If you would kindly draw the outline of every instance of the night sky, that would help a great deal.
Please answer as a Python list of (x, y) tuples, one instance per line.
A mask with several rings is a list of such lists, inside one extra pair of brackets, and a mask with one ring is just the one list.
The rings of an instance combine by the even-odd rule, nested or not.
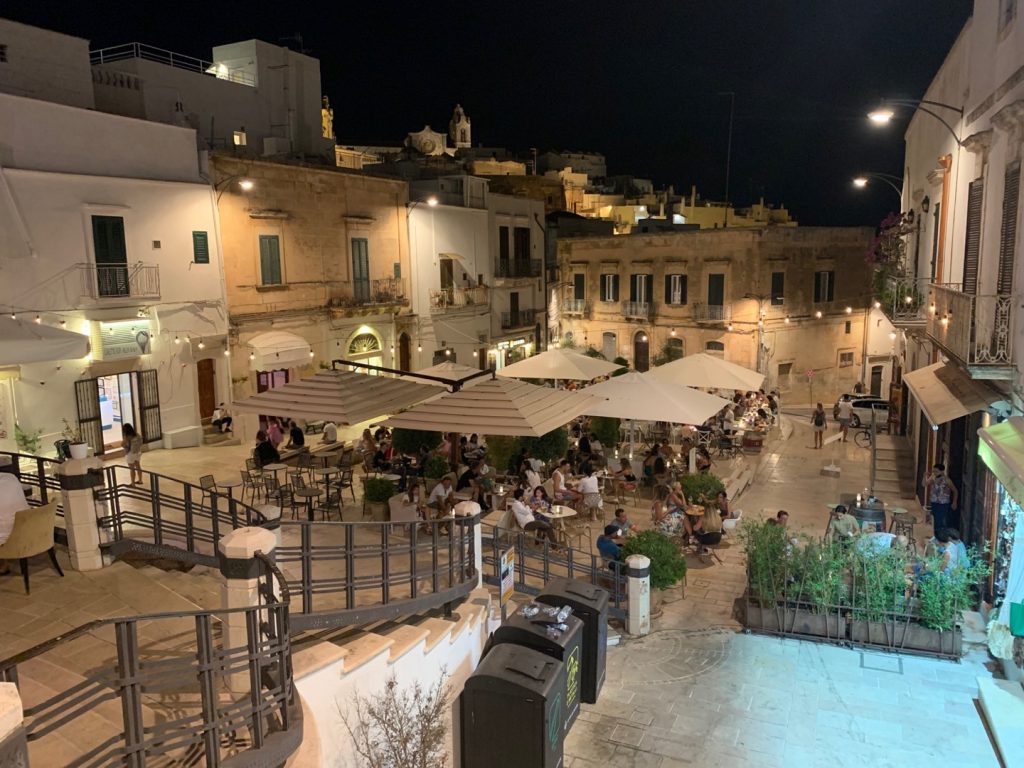
[(863, 116), (882, 96), (920, 98), (972, 10), (971, 0), (783, 0), (755, 2), (737, 0), (620, 2), (559, 0), (418, 3), (378, 2), (79, 3), (9, 0), (0, 7), (2, 16), (90, 39), (94, 47), (137, 41), (208, 59), (212, 45), (257, 37), (273, 43), (299, 32), (307, 51), (321, 60), (323, 87), (335, 108), (335, 129), (341, 143), (397, 142), (426, 123), (445, 131), (454, 104), (460, 101), (473, 121), (473, 141), (488, 146), (601, 151), (607, 156), (609, 174), (633, 174), (687, 192), (692, 184), (712, 199), (724, 195), (729, 99), (717, 92), (737, 93), (730, 196), (740, 206), (764, 196), (768, 202), (786, 204), (801, 224), (874, 225), (896, 205), (896, 193), (883, 185), (856, 192), (848, 180), (863, 170), (901, 174), (904, 121), (877, 130)]

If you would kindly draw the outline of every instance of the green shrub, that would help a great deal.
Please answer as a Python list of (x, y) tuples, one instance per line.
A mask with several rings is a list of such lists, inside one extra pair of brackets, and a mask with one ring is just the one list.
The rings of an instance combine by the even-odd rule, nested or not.
[(621, 368), (611, 374), (613, 377), (622, 375), (629, 372), (629, 362), (623, 357), (619, 356), (619, 357), (614, 358), (612, 362), (622, 366)]
[(682, 358), (684, 353), (680, 344), (672, 345), (669, 340), (666, 340), (659, 353), (654, 356), (651, 362), (653, 367), (657, 367)]
[(685, 475), (680, 481), (686, 498), (690, 503), (706, 505), (714, 503), (718, 493), (725, 490), (724, 482), (717, 476), (710, 473), (696, 473)]
[(762, 607), (773, 607), (784, 595), (787, 575), (790, 567), (791, 551), (784, 528), (759, 519), (744, 518), (739, 525), (739, 538), (744, 545), (747, 561), (749, 598)]
[(397, 493), (395, 485), (391, 480), (370, 477), (365, 479), (364, 488), (364, 498), (365, 502), (382, 503), (386, 502)]
[[(819, 543), (808, 541), (803, 549), (790, 550), (795, 588), (792, 597), (802, 603), (810, 604), (812, 611), (818, 613), (825, 613), (848, 604), (849, 589), (846, 578), (850, 549), (841, 542), (827, 541)], [(769, 526), (776, 529), (780, 526)]]
[(620, 431), (620, 419), (612, 417), (603, 417), (595, 416), (590, 419), (590, 433), (598, 439), (607, 449), (618, 444)]
[(392, 444), (394, 449), (402, 454), (413, 455), (417, 454), (421, 446), (426, 445), (428, 449), (433, 450), (441, 444), (442, 436), (440, 432), (395, 428), (392, 433)]
[(565, 455), (568, 448), (568, 433), (564, 427), (559, 427), (540, 437), (526, 437), (520, 438), (520, 447), (528, 449), (534, 457), (546, 462)]
[(628, 538), (623, 546), (623, 558), (636, 554), (650, 558), (650, 585), (652, 589), (668, 589), (681, 581), (686, 576), (687, 566), (685, 558), (681, 553), (677, 544), (664, 534), (655, 530), (647, 530)]
[(41, 445), (41, 440), (42, 430), (38, 430), (34, 432), (27, 432), (23, 430), (18, 422), (15, 422), (15, 441), (19, 450), (27, 454), (38, 455)]
[(909, 556), (907, 552), (890, 549), (879, 552), (842, 545), (848, 551), (847, 558), (854, 590), (854, 619), (869, 621), (885, 621), (894, 613), (906, 612), (906, 601), (907, 579), (905, 571)]
[(488, 464), (494, 467), (500, 473), (505, 473), (509, 468), (510, 462), (520, 449), (519, 439), (513, 436), (497, 435), (493, 436), (487, 436), (486, 449)]
[(941, 559), (937, 556), (926, 559), (925, 566), (926, 573), (919, 579), (917, 592), (919, 617), (924, 626), (939, 630), (952, 630), (961, 617), (962, 612), (971, 609), (976, 602), (973, 588), (988, 578), (990, 571), (985, 555), (972, 547), (968, 552), (969, 564), (948, 573), (941, 572)]
[(606, 359), (603, 353), (592, 346), (588, 346), (584, 351), (583, 349), (583, 354), (589, 357), (604, 360)]
[(433, 452), (424, 462), (424, 476), (431, 478), (440, 478), (447, 474), (450, 470), (450, 465), (448, 459)]

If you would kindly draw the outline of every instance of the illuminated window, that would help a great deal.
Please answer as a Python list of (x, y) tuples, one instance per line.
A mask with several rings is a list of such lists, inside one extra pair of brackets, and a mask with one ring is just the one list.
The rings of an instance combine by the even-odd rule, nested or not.
[(247, 136), (244, 127), (242, 130), (234, 131), (233, 134), (233, 142), (235, 146), (240, 147), (247, 145)]
[(839, 354), (839, 367), (849, 367), (854, 365), (854, 351), (841, 351)]

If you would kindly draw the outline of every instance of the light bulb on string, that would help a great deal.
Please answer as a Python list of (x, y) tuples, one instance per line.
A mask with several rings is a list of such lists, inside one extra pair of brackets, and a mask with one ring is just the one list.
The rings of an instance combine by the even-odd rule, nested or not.
[(845, 309), (845, 313), (848, 314), (852, 314), (852, 308), (851, 306), (847, 306)]
[(223, 352), (224, 356), (230, 356), (230, 350), (227, 348), (225, 348)]
[(673, 337), (677, 336), (676, 335), (676, 329), (673, 327), (670, 332), (670, 335)]
[(417, 351), (420, 352), (423, 350), (422, 345), (418, 345), (417, 347)]
[(788, 315), (784, 318), (784, 322), (787, 324), (791, 323), (791, 319)]
[(451, 350), (448, 348), (445, 349), (445, 354), (446, 356), (450, 356), (451, 354)]
[(205, 348), (205, 344), (204, 343), (201, 339), (198, 343), (198, 347), (201, 351), (202, 350)]
[(733, 329), (733, 325), (730, 322), (727, 326), (727, 330), (730, 331), (734, 330)]
[(12, 312), (10, 316), (12, 320), (16, 320), (17, 318), (16, 313)]
[(176, 335), (174, 339), (174, 344), (179, 345), (180, 345), (181, 342), (179, 337)]
[(34, 319), (34, 322), (38, 324), (41, 324), (42, 320), (40, 315), (36, 315)]
[(249, 356), (249, 360), (251, 361), (255, 360), (255, 356), (254, 352), (250, 352)]
[(315, 354), (312, 350), (309, 352), (309, 356), (311, 359), (314, 358)]
[(61, 328), (66, 328), (67, 324), (66, 320), (63, 319), (59, 321), (59, 326), (60, 324)]
[(820, 311), (816, 311), (815, 314), (816, 319), (821, 319), (822, 317), (823, 316), (821, 311), (819, 310)]

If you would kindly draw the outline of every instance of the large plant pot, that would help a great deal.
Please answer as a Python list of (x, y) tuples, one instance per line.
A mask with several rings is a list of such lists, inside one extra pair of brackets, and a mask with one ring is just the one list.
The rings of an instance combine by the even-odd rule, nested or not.
[(929, 628), (913, 621), (907, 622), (898, 620), (893, 622), (852, 621), (850, 635), (852, 642), (884, 647), (896, 650), (904, 649), (921, 651), (944, 656), (960, 656), (962, 651), (962, 634), (959, 629), (942, 631)]
[(388, 505), (384, 502), (376, 502), (366, 501), (364, 504), (364, 517), (376, 522), (387, 522), (387, 511)]
[(776, 606), (762, 607), (752, 603), (746, 603), (746, 610), (743, 623), (746, 628), (755, 631), (760, 631), (799, 634), (834, 639), (845, 639), (847, 632), (847, 624), (846, 619), (836, 613), (818, 614), (803, 608), (781, 604)]
[(69, 448), (72, 459), (84, 459), (88, 457), (89, 444), (82, 442), (84, 443), (70, 443)]

